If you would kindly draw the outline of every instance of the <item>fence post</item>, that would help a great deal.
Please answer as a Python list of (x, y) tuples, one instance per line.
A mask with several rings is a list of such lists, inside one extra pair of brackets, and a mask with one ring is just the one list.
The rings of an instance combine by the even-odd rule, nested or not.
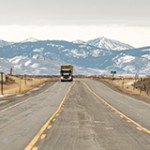
[(122, 78), (122, 90), (124, 87), (124, 78)]
[(1, 72), (1, 93), (3, 96), (3, 72)]

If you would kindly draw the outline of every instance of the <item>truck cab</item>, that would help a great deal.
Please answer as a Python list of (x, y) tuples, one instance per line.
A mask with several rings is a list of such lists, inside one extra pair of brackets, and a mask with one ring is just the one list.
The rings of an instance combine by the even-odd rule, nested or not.
[(60, 77), (61, 81), (73, 81), (73, 66), (71, 65), (61, 65), (60, 75), (62, 75)]

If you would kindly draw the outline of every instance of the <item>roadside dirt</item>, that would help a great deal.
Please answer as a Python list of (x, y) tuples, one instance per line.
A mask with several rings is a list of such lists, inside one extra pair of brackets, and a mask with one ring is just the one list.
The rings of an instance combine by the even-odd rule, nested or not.
[[(6, 95), (4, 94), (9, 94), (13, 95), (18, 94), (25, 93), (30, 90), (40, 85), (41, 84), (45, 83), (45, 82), (53, 79), (46, 78), (42, 78), (26, 77), (26, 79), (20, 76), (16, 77), (15, 76), (11, 76), (7, 75), (7, 81), (3, 86), (3, 94)], [(0, 86), (0, 95), (1, 93), (1, 84)]]

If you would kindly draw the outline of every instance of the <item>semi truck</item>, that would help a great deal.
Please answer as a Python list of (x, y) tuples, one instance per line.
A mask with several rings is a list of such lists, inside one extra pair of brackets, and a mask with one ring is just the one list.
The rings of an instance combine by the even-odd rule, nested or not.
[(73, 81), (73, 65), (61, 65), (60, 72), (60, 78), (61, 82), (64, 81)]

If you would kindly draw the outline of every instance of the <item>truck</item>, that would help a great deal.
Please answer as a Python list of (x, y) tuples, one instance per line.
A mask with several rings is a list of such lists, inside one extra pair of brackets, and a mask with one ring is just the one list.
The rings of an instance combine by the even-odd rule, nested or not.
[(60, 72), (60, 78), (61, 82), (64, 81), (73, 81), (73, 65), (61, 65)]

